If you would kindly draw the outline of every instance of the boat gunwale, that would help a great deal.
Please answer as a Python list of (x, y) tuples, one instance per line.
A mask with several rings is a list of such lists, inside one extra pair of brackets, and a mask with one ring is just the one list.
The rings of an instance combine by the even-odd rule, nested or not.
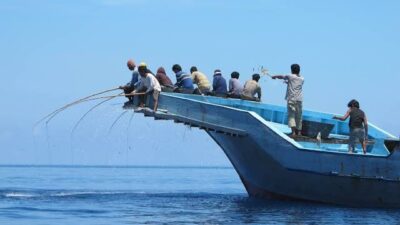
[[(215, 103), (204, 101), (194, 99), (185, 97), (189, 94), (181, 94), (177, 95), (176, 93), (172, 94), (164, 92), (160, 94), (181, 99), (209, 105), (225, 108), (241, 112), (248, 113), (270, 129), (275, 133), (292, 145), (298, 150), (308, 152), (314, 152), (321, 154), (321, 153), (339, 155), (345, 155), (353, 157), (357, 157), (380, 158), (388, 158), (392, 156), (396, 152), (398, 148), (394, 148), (393, 151), (389, 151), (385, 145), (383, 145), (389, 154), (387, 155), (379, 155), (370, 153), (365, 155), (363, 154), (355, 154), (347, 152), (331, 151), (322, 150), (322, 149), (304, 147), (289, 137), (283, 132), (277, 128), (272, 125), (273, 122), (265, 120), (264, 118), (257, 113), (253, 111), (241, 109), (233, 107)], [(400, 143), (399, 139), (392, 138), (388, 139), (383, 140), (395, 141)], [(380, 131), (383, 130), (370, 123), (368, 123)], [(388, 132), (384, 131), (385, 135)], [(238, 100), (237, 98), (232, 100)], [(246, 101), (245, 99), (240, 101)], [(394, 135), (389, 135), (392, 136)]]
[[(387, 136), (385, 140), (394, 140), (392, 141), (400, 140), (394, 135), (384, 130), (373, 123), (372, 124), (369, 120), (368, 124), (371, 128), (372, 127), (381, 133)], [(246, 101), (247, 103), (256, 104), (263, 106), (263, 105), (268, 106), (284, 108), (286, 107), (282, 105), (276, 105), (267, 103), (252, 101), (240, 99), (232, 98), (228, 98), (230, 102), (231, 101), (235, 101), (239, 102)], [(317, 113), (329, 115), (335, 116), (333, 115), (338, 115), (338, 113), (335, 113), (320, 111), (309, 109), (305, 109), (307, 110), (303, 110), (303, 114), (306, 113)], [(193, 94), (173, 93), (172, 95), (168, 92), (164, 92), (163, 94), (167, 94), (168, 96), (173, 96), (180, 97), (177, 95), (186, 96), (193, 96)], [(206, 99), (207, 98), (221, 99), (223, 97), (209, 96), (201, 96)], [(189, 97), (185, 99), (187, 99), (195, 101), (200, 101)], [(206, 102), (208, 103), (222, 106), (226, 106), (225, 105), (215, 104), (217, 103)], [(227, 107), (235, 108), (237, 107), (228, 106)], [(268, 122), (276, 123), (274, 122), (265, 120)], [(282, 123), (281, 123), (277, 123), (279, 124), (286, 125)], [(195, 95), (196, 97), (202, 95)], [(266, 109), (262, 107), (261, 107), (260, 109)], [(250, 112), (252, 111), (250, 110), (246, 110)], [(255, 107), (257, 106), (253, 106), (251, 107)], [(244, 109), (240, 109), (238, 110), (242, 110)], [(340, 121), (338, 122), (342, 122), (344, 121)]]

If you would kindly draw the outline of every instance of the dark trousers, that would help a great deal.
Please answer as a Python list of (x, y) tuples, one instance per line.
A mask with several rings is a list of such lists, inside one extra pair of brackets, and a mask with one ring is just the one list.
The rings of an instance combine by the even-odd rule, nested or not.
[(226, 98), (227, 97), (227, 93), (221, 93), (212, 91), (210, 95), (217, 97), (221, 97)]
[(192, 89), (178, 88), (177, 88), (173, 91), (177, 93), (189, 94), (193, 94), (194, 90)]
[(232, 98), (241, 99), (241, 96), (237, 94), (232, 93), (228, 93), (227, 97)]
[[(126, 94), (130, 94), (133, 90), (134, 92), (134, 87), (128, 86), (123, 89), (125, 95)], [(133, 101), (133, 97), (135, 96), (127, 96), (127, 97), (129, 101)]]

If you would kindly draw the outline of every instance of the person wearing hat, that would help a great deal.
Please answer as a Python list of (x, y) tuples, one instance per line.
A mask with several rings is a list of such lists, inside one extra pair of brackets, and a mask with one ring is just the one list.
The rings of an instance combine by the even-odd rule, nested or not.
[(154, 104), (154, 109), (153, 107), (154, 112), (157, 111), (159, 94), (160, 94), (161, 90), (161, 86), (160, 84), (154, 75), (147, 69), (147, 65), (145, 63), (141, 63), (138, 68), (138, 71), (142, 80), (141, 81), (139, 86), (132, 92), (133, 94), (138, 93), (144, 92), (144, 95), (140, 95), (140, 107), (143, 107), (145, 103), (147, 96), (151, 95), (153, 96)]
[[(130, 82), (129, 82), (125, 85), (119, 86), (119, 88), (123, 90), (125, 94), (128, 94), (135, 90), (135, 88), (139, 86), (140, 82), (139, 75), (139, 73), (136, 69), (135, 71), (136, 66), (134, 61), (131, 59), (130, 58), (127, 62), (127, 66), (130, 71), (132, 71), (132, 77)], [(131, 101), (133, 100), (133, 96), (127, 96), (128, 100)]]
[(173, 64), (172, 70), (175, 74), (176, 76), (176, 82), (175, 86), (177, 87), (175, 91), (178, 92), (189, 94), (192, 94), (194, 90), (193, 81), (190, 75), (182, 71), (182, 69), (180, 65), (176, 64), (174, 66)]
[(227, 83), (225, 79), (222, 75), (221, 70), (217, 69), (214, 71), (213, 82), (213, 89), (212, 94), (218, 97), (226, 97), (227, 95)]
[(353, 99), (347, 105), (349, 109), (348, 110), (345, 115), (341, 117), (339, 116), (333, 116), (333, 119), (337, 119), (343, 121), (350, 117), (349, 124), (350, 133), (349, 136), (349, 142), (348, 149), (349, 153), (354, 153), (355, 149), (355, 147), (358, 141), (362, 144), (363, 153), (366, 154), (366, 145), (368, 138), (368, 124), (366, 115), (360, 108), (359, 102), (357, 100)]
[[(258, 101), (258, 103), (261, 99), (261, 87), (258, 82), (260, 78), (260, 75), (258, 74), (253, 74), (251, 80), (246, 81), (241, 95), (241, 99), (246, 100), (254, 101)], [(257, 97), (254, 96), (257, 94)]]
[(209, 94), (211, 88), (210, 83), (205, 74), (199, 71), (198, 71), (197, 67), (193, 66), (192, 66), (190, 70), (193, 82), (193, 83), (197, 85), (197, 89), (195, 91), (196, 94), (205, 94), (205, 95)]
[(239, 79), (240, 74), (236, 71), (235, 71), (231, 73), (231, 78), (229, 81), (229, 86), (228, 97), (233, 98), (241, 98), (241, 94), (243, 90), (243, 86), (240, 83), (238, 79)]
[(291, 128), (292, 132), (291, 136), (293, 137), (297, 135), (301, 135), (302, 125), (302, 113), (303, 91), (304, 77), (300, 76), (300, 66), (297, 64), (291, 64), (291, 75), (278, 75), (272, 76), (272, 79), (283, 79), (287, 85), (286, 97), (284, 98), (287, 100), (288, 122), (288, 126)]

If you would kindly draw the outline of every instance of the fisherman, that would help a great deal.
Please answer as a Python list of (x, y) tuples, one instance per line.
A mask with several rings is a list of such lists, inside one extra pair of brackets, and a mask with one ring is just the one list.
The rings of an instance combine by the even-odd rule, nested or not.
[(368, 140), (368, 125), (367, 118), (365, 114), (360, 108), (359, 102), (357, 100), (353, 99), (347, 105), (349, 109), (348, 110), (345, 115), (341, 117), (337, 116), (334, 116), (333, 119), (337, 119), (343, 121), (344, 121), (349, 117), (350, 117), (349, 124), (350, 132), (348, 149), (349, 153), (354, 153), (355, 151), (355, 145), (356, 145), (358, 141), (362, 144), (363, 152), (365, 155), (366, 153), (366, 144)]
[(287, 100), (288, 121), (288, 125), (292, 131), (291, 136), (293, 137), (297, 135), (301, 135), (302, 125), (302, 111), (303, 93), (302, 89), (304, 82), (304, 77), (300, 76), (300, 66), (297, 64), (291, 64), (291, 73), (293, 74), (287, 75), (278, 75), (272, 76), (272, 79), (283, 79), (287, 85), (287, 88), (285, 100)]
[(240, 74), (236, 71), (235, 71), (231, 73), (231, 78), (229, 81), (229, 86), (228, 97), (233, 98), (241, 98), (241, 96), (240, 96), (243, 90), (243, 88), (238, 79), (239, 79)]
[(159, 82), (161, 86), (162, 91), (168, 92), (172, 92), (174, 88), (174, 87), (170, 79), (166, 74), (165, 69), (163, 67), (159, 67), (156, 74), (156, 77)]
[(193, 83), (197, 85), (197, 88), (196, 88), (194, 93), (197, 94), (203, 94), (207, 95), (210, 93), (211, 89), (210, 83), (205, 74), (199, 71), (198, 70), (196, 66), (192, 66), (190, 70), (193, 82)]
[(213, 89), (212, 93), (214, 96), (221, 97), (226, 97), (227, 95), (227, 84), (225, 79), (222, 75), (221, 70), (217, 69), (214, 71), (213, 82)]
[[(261, 87), (258, 82), (260, 78), (260, 75), (256, 73), (252, 75), (252, 80), (248, 80), (245, 84), (241, 95), (241, 99), (246, 100), (261, 102)], [(257, 97), (255, 97), (256, 95), (257, 93)]]
[[(121, 89), (123, 89), (124, 93), (127, 94), (128, 94), (135, 90), (135, 88), (139, 86), (140, 82), (139, 77), (139, 73), (136, 69), (135, 71), (136, 66), (135, 62), (131, 59), (129, 59), (127, 63), (127, 66), (130, 71), (132, 71), (132, 77), (130, 82), (125, 85), (121, 86), (118, 87)], [(128, 103), (132, 101), (133, 100), (133, 96), (127, 96), (128, 100), (129, 100)]]
[(175, 73), (177, 82), (176, 82), (175, 86), (178, 88), (174, 91), (188, 94), (192, 94), (194, 90), (193, 82), (191, 77), (192, 76), (188, 74), (184, 72), (183, 73), (181, 66), (177, 64), (175, 64), (174, 66), (173, 64), (172, 71)]
[(145, 92), (145, 94), (144, 95), (140, 95), (140, 107), (144, 107), (145, 101), (147, 97), (147, 96), (151, 95), (153, 96), (154, 104), (154, 112), (157, 112), (159, 93), (160, 95), (161, 90), (161, 86), (160, 84), (154, 75), (150, 73), (151, 72), (147, 69), (147, 65), (145, 63), (141, 63), (138, 68), (138, 71), (142, 80), (139, 85), (132, 93), (133, 95), (137, 93)]

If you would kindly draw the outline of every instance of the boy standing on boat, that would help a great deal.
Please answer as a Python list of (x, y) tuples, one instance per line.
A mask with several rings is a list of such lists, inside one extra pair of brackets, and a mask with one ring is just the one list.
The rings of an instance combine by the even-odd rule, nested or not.
[(362, 145), (362, 146), (364, 154), (366, 154), (366, 143), (368, 139), (368, 125), (367, 118), (365, 114), (360, 108), (359, 103), (358, 101), (353, 99), (348, 104), (349, 109), (343, 117), (334, 116), (333, 119), (337, 119), (343, 121), (344, 121), (349, 117), (350, 117), (349, 124), (350, 131), (349, 140), (349, 153), (353, 153), (358, 140)]
[(287, 88), (285, 100), (287, 100), (288, 122), (288, 126), (291, 128), (292, 132), (291, 136), (293, 137), (297, 135), (301, 135), (302, 125), (302, 111), (303, 93), (302, 89), (304, 82), (304, 77), (300, 76), (300, 66), (297, 64), (291, 64), (291, 75), (276, 75), (271, 77), (274, 79), (284, 79), (287, 84)]

